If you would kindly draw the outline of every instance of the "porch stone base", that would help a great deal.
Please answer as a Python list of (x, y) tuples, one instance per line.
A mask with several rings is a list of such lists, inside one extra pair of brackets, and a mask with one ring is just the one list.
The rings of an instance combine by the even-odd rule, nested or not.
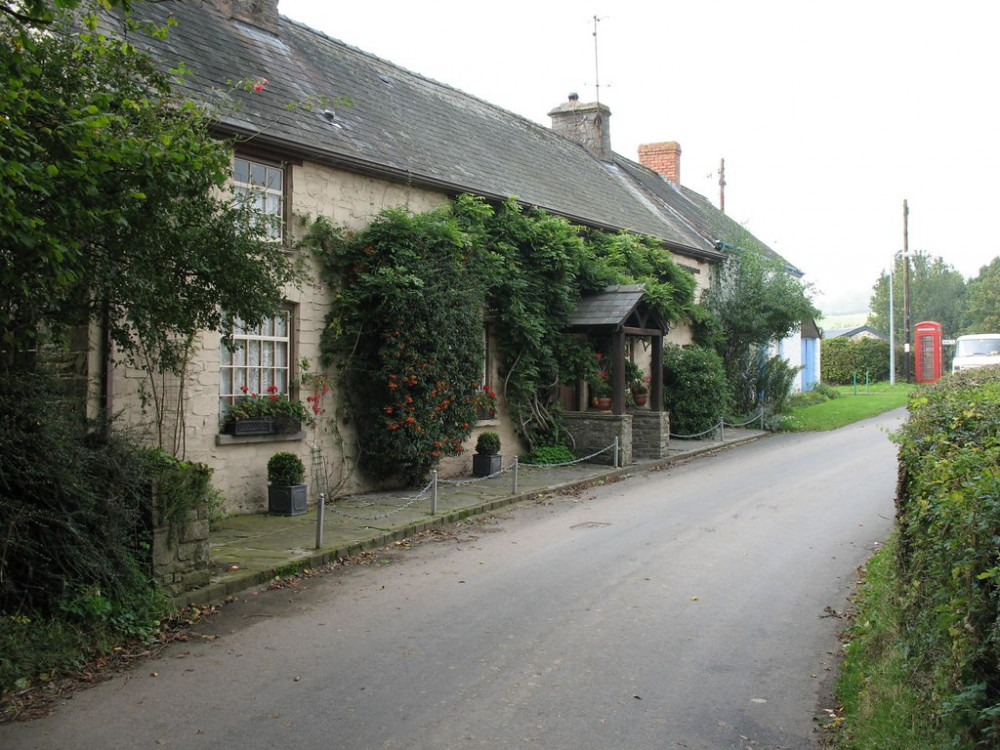
[[(589, 455), (608, 448), (617, 436), (619, 443), (620, 466), (633, 463), (633, 414), (618, 415), (594, 411), (562, 412), (561, 421), (574, 439), (575, 451), (576, 455)], [(611, 465), (615, 464), (613, 451), (607, 450), (592, 458), (590, 462)]]
[(655, 459), (668, 457), (669, 445), (669, 413), (665, 411), (661, 412), (655, 412), (643, 409), (632, 411), (632, 437), (633, 453), (636, 458)]

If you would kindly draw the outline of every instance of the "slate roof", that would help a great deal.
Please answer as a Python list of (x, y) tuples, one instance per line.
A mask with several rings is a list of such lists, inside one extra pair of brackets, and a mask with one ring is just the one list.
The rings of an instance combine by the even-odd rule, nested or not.
[[(722, 258), (713, 242), (675, 211), (666, 210), (626, 178), (619, 164), (602, 163), (580, 145), (540, 125), (453, 88), (421, 76), (281, 16), (278, 35), (226, 18), (209, 3), (136, 3), (134, 16), (163, 23), (169, 15), (177, 20), (165, 41), (147, 41), (150, 51), (169, 67), (183, 61), (190, 72), (180, 88), (195, 101), (209, 104), (217, 121), (227, 130), (253, 136), (252, 142), (342, 168), (453, 193), (469, 192), (493, 199), (515, 198), (581, 224), (604, 229), (635, 231), (661, 239), (671, 250), (693, 257), (716, 261)], [(235, 89), (231, 81), (265, 79), (269, 82), (260, 93)], [(313, 103), (315, 108), (287, 108), (288, 103)], [(324, 104), (345, 97), (350, 106)], [(322, 115), (325, 108), (334, 109), (332, 121)]]
[(705, 197), (685, 187), (676, 185), (654, 170), (620, 156), (616, 155), (615, 164), (654, 198), (672, 211), (681, 221), (706, 242), (718, 247), (720, 242), (732, 242), (734, 238), (741, 238), (754, 249), (784, 264), (788, 272), (801, 277), (803, 272), (749, 232), (740, 224), (717, 208)]
[(602, 292), (582, 298), (570, 319), (570, 328), (577, 329), (621, 326), (640, 303), (644, 294), (644, 286), (640, 284), (634, 285), (618, 285), (607, 287)]

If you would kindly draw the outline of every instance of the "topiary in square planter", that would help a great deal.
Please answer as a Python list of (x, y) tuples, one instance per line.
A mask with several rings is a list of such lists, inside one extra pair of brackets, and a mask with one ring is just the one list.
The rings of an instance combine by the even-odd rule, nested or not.
[(473, 476), (478, 477), (485, 477), (493, 475), (501, 471), (502, 467), (502, 455), (498, 454), (477, 454), (473, 454)]
[(295, 516), (307, 513), (307, 485), (303, 484), (285, 486), (280, 485), (276, 486), (272, 485), (268, 487), (268, 512), (272, 515)]

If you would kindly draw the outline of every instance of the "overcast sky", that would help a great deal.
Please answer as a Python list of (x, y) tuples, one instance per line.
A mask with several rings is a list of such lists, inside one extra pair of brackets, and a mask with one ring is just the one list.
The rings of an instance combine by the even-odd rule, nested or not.
[[(903, 244), (903, 200), (909, 200), (909, 249), (942, 257), (968, 278), (1000, 253), (1000, 243), (993, 221), (1000, 152), (999, 1), (847, 0), (820, 3), (803, 0), (698, 0), (691, 2), (636, 0), (507, 0), (501, 3), (437, 0), (433, 2), (280, 0), (279, 12), (338, 39), (547, 126), (547, 113), (573, 91), (584, 101), (599, 100), (610, 107), (612, 148), (636, 161), (638, 144), (675, 139), (682, 147), (681, 182), (719, 204), (719, 159), (726, 159), (726, 212), (803, 271), (816, 288), (816, 303), (826, 314), (866, 311), (872, 285)], [(597, 16), (597, 66), (595, 71), (594, 17)]]

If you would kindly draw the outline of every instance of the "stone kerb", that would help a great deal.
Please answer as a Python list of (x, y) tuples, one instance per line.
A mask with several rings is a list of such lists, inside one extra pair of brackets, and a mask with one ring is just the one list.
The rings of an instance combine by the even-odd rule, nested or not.
[[(581, 412), (563, 412), (561, 416), (562, 423), (572, 436), (574, 441), (574, 452), (579, 456), (590, 455), (609, 447), (617, 436), (619, 443), (619, 455), (622, 466), (633, 463), (633, 414), (617, 415), (605, 412), (589, 411)], [(613, 452), (608, 450), (590, 460), (594, 463), (613, 465), (614, 457)]]

